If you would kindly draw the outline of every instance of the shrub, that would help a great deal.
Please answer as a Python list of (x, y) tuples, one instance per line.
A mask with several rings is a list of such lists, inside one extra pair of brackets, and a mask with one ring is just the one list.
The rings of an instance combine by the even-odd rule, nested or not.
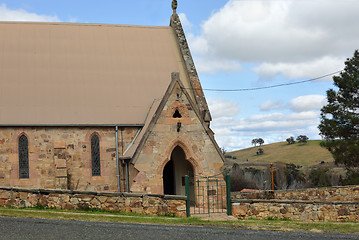
[(347, 171), (346, 178), (343, 180), (342, 181), (343, 185), (359, 185), (359, 173), (354, 171)]
[(326, 168), (320, 168), (316, 169), (312, 169), (309, 174), (309, 178), (310, 186), (313, 187), (323, 187), (332, 186), (331, 182), (330, 177), (328, 174), (328, 171), (330, 171)]
[(256, 177), (255, 179), (256, 174), (260, 174), (258, 176), (262, 173), (260, 170), (252, 168), (241, 169), (238, 164), (234, 163), (232, 167), (231, 178), (230, 177), (231, 183), (231, 191), (240, 191), (245, 188), (249, 188), (253, 189), (257, 188), (258, 184), (256, 181)]

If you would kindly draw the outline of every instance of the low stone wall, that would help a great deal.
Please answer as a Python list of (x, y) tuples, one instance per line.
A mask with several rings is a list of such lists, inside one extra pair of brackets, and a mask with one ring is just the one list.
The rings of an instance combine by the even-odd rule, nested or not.
[(232, 199), (268, 199), (291, 200), (316, 201), (355, 201), (359, 202), (359, 186), (337, 186), (333, 187), (318, 188), (298, 189), (285, 190), (267, 191), (241, 192), (231, 192)]
[(22, 207), (33, 207), (39, 205), (60, 209), (81, 209), (96, 208), (109, 211), (130, 212), (152, 215), (156, 215), (173, 214), (179, 217), (186, 217), (186, 196), (180, 196), (160, 195), (150, 194), (122, 193), (106, 192), (100, 192), (78, 191), (46, 189), (20, 188), (16, 187), (0, 187), (0, 206), (24, 208)]
[(348, 186), (344, 187), (318, 188), (296, 190), (264, 191), (250, 192), (232, 192), (232, 214), (237, 217), (242, 219), (251, 218), (265, 219), (269, 218), (298, 220), (309, 221), (359, 221), (359, 186)]

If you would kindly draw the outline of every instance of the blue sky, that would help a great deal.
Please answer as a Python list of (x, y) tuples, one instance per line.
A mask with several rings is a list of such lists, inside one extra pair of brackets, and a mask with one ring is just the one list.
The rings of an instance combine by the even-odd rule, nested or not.
[[(359, 1), (355, 0), (230, 0), (178, 0), (178, 9), (203, 88), (226, 89), (238, 89), (260, 87), (311, 79), (343, 69), (345, 59), (352, 57), (354, 50), (359, 48), (359, 35), (357, 24), (359, 20)], [(213, 119), (211, 126), (219, 145), (229, 150), (239, 149), (251, 146), (251, 139), (261, 137), (267, 143), (282, 141), (291, 136), (306, 135), (311, 139), (320, 139), (317, 127), (319, 120), (320, 109), (326, 102), (326, 91), (333, 86), (331, 76), (315, 81), (296, 85), (252, 91), (226, 92), (205, 91)], [(0, 21), (50, 21), (167, 26), (172, 13), (171, 0), (63, 0), (59, 1), (39, 0), (0, 0)]]

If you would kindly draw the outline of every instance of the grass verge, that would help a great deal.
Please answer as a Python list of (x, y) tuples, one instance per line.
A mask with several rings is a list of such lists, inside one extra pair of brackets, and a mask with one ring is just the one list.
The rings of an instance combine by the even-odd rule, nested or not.
[(305, 232), (326, 233), (349, 234), (359, 234), (359, 224), (354, 222), (305, 222), (286, 220), (278, 220), (274, 219), (264, 220), (251, 219), (247, 220), (221, 221), (205, 220), (197, 217), (181, 218), (162, 216), (151, 216), (139, 214), (133, 214), (119, 213), (100, 211), (76, 211), (64, 210), (27, 208), (21, 209), (8, 208), (0, 207), (0, 216), (34, 218), (56, 219), (63, 220), (86, 221), (108, 222), (129, 223), (156, 224), (169, 225), (177, 225), (200, 226), (220, 228), (235, 229), (268, 230), (266, 231), (290, 231)]

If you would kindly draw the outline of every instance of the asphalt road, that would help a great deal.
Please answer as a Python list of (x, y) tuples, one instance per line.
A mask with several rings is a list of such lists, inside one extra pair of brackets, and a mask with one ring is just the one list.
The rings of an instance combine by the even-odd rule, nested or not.
[(272, 239), (279, 240), (325, 240), (330, 239), (334, 240), (345, 239), (359, 239), (359, 235), (330, 235), (326, 234), (290, 233), (263, 231), (241, 230), (232, 230), (211, 228), (199, 227), (170, 226), (139, 224), (112, 223), (90, 222), (38, 219), (14, 218), (0, 217), (0, 239), (124, 239), (128, 240), (137, 239), (149, 240), (168, 239), (173, 240), (182, 239), (180, 240), (189, 239), (193, 240), (202, 239), (216, 239), (225, 240), (229, 239), (264, 240), (268, 240)]

